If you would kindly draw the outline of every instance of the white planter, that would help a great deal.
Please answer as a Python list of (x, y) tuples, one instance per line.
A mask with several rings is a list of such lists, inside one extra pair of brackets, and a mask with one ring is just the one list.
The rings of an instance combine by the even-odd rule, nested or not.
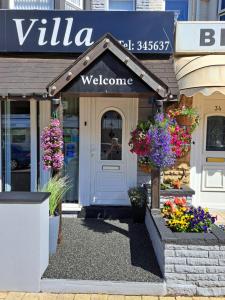
[(49, 253), (51, 254), (55, 254), (57, 249), (57, 243), (58, 239), (59, 227), (60, 216), (50, 216), (49, 219)]
[(40, 291), (40, 285), (41, 277), (48, 266), (49, 256), (49, 202), (49, 193), (12, 192), (8, 193), (0, 193), (0, 291), (15, 291), (38, 292)]

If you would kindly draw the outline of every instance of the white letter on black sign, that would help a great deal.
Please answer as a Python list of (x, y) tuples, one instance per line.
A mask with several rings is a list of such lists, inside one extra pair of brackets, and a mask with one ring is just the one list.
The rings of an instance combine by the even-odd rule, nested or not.
[(73, 41), (69, 41), (71, 30), (73, 22), (73, 18), (66, 18), (65, 21), (66, 19), (67, 23), (64, 39), (63, 44), (65, 46), (69, 46), (72, 42)]
[[(84, 28), (80, 30), (77, 34), (75, 38), (75, 44), (78, 46), (82, 46), (80, 45), (85, 44), (85, 46), (89, 46), (93, 44), (94, 43), (90, 41), (91, 39), (93, 29), (91, 28)], [(86, 30), (86, 35), (83, 40), (81, 40), (81, 36), (83, 32), (85, 32)]]
[[(48, 41), (44, 41), (45, 38), (46, 28), (38, 28), (39, 32), (40, 30), (39, 42), (38, 40), (38, 45), (41, 46), (45, 45), (47, 42)], [(43, 25), (47, 24), (47, 20), (46, 19), (42, 19), (41, 22)]]
[(60, 24), (61, 20), (61, 18), (53, 18), (54, 22), (55, 22), (53, 30), (53, 32), (51, 40), (51, 45), (54, 46), (55, 46), (61, 42), (56, 40), (58, 39), (57, 38)]
[(30, 32), (33, 26), (38, 20), (39, 19), (30, 19), (31, 23), (25, 34), (23, 32), (22, 21), (23, 23), (24, 19), (13, 19), (13, 20), (16, 24), (17, 31), (19, 42), (20, 45), (22, 46)]
[(212, 29), (200, 29), (200, 46), (211, 46), (215, 44), (215, 37), (214, 39), (215, 31)]
[(89, 85), (90, 85), (93, 77), (93, 75), (90, 76), (90, 77), (82, 75), (81, 74), (81, 78), (84, 85), (87, 83)]

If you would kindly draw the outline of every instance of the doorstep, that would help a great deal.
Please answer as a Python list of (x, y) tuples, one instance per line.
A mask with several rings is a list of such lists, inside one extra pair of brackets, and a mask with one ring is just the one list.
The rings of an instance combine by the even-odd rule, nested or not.
[(92, 205), (90, 206), (85, 206), (83, 207), (78, 215), (78, 218), (87, 218), (106, 219), (114, 220), (121, 219), (128, 219), (132, 218), (132, 207), (130, 206), (122, 206), (102, 205)]

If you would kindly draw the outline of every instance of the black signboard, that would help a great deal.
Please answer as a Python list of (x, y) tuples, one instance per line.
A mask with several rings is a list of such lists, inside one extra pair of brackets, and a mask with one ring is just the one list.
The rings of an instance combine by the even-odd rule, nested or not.
[(170, 54), (173, 52), (174, 34), (174, 16), (172, 12), (135, 12), (113, 11), (109, 12), (97, 11), (66, 11), (16, 10), (0, 10), (0, 52), (25, 52), (29, 53), (48, 52), (55, 53), (59, 52), (63, 53), (82, 53), (97, 40), (106, 33), (110, 33), (117, 38), (124, 47), (134, 53), (149, 53)]
[(125, 94), (123, 93), (131, 94), (146, 93), (152, 92), (152, 89), (146, 84), (131, 70), (115, 56), (110, 52), (108, 51), (103, 54), (89, 66), (81, 73), (68, 85), (64, 88), (63, 92), (82, 93), (114, 93), (119, 94), (117, 93)]

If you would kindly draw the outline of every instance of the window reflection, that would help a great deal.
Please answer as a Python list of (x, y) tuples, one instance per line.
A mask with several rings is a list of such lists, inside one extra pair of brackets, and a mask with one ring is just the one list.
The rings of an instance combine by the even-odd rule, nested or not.
[(206, 151), (225, 151), (225, 117), (221, 116), (211, 116), (207, 118), (207, 134), (206, 147)]
[(31, 154), (30, 135), (30, 102), (26, 101), (2, 101), (2, 122), (2, 163), (3, 191), (30, 191), (30, 158)]
[(101, 120), (101, 160), (121, 160), (122, 158), (122, 119), (121, 115), (117, 112), (112, 110), (105, 112)]
[(64, 202), (73, 203), (78, 203), (78, 188), (79, 166), (79, 99), (73, 96), (67, 95), (63, 95), (63, 124), (64, 146), (64, 159), (65, 157), (64, 172), (69, 179), (71, 183), (72, 187), (67, 193), (65, 197)]

